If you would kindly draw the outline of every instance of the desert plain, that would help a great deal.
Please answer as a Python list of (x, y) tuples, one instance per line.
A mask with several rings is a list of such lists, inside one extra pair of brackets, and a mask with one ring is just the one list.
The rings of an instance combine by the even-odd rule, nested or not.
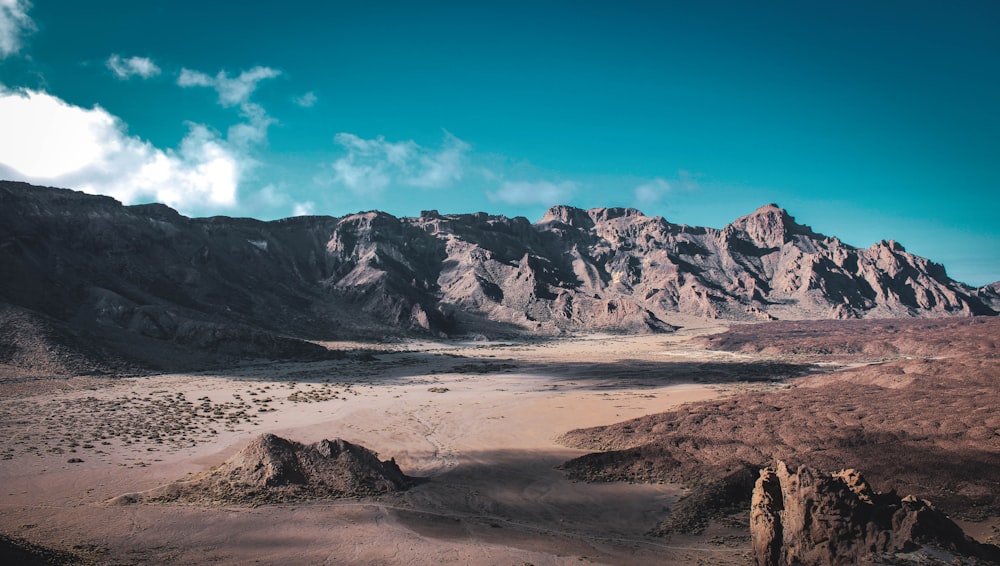
[[(999, 438), (995, 319), (881, 322), (866, 321), (743, 325), (691, 319), (676, 333), (635, 335), (595, 334), (556, 338), (439, 340), (397, 339), (386, 342), (329, 342), (322, 345), (344, 353), (343, 358), (299, 363), (255, 363), (223, 371), (135, 376), (66, 377), (7, 375), (0, 382), (0, 531), (22, 545), (45, 547), (49, 561), (112, 564), (206, 563), (219, 564), (752, 564), (746, 511), (710, 514), (703, 528), (663, 531), (662, 525), (698, 484), (698, 465), (715, 471), (712, 453), (727, 453), (712, 419), (733, 429), (732, 443), (754, 447), (757, 458), (781, 457), (868, 470), (875, 485), (942, 501), (967, 532), (982, 542), (997, 542)], [(416, 480), (408, 490), (379, 497), (311, 500), (251, 506), (205, 502), (120, 504), (121, 497), (204, 475), (264, 432), (305, 443), (340, 437), (371, 449)], [(644, 442), (623, 440), (621, 429), (660, 413), (689, 427), (687, 441), (666, 440), (672, 462), (690, 450), (690, 437), (699, 437), (692, 457), (648, 474), (587, 467), (585, 455), (600, 448), (626, 450)], [(902, 462), (894, 453), (934, 445), (937, 458), (908, 476), (898, 466), (922, 467), (920, 461)], [(787, 423), (771, 426), (766, 415), (783, 410)], [(823, 443), (847, 434), (860, 440), (829, 447)], [(650, 425), (645, 442), (663, 432)], [(805, 432), (793, 439), (782, 426)], [(881, 446), (868, 446), (871, 435), (879, 435)]]

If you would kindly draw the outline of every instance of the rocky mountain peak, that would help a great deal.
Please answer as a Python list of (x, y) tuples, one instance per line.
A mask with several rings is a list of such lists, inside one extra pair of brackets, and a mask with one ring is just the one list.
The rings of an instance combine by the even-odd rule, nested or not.
[(763, 247), (779, 247), (783, 244), (790, 241), (792, 236), (797, 234), (806, 235), (813, 235), (812, 231), (809, 227), (796, 223), (795, 219), (787, 211), (776, 204), (770, 203), (759, 208), (751, 214), (739, 218), (729, 225), (731, 231), (737, 231), (746, 235), (750, 241)]
[(611, 207), (613, 208), (596, 208), (588, 210), (587, 213), (596, 223), (605, 222), (622, 218), (638, 218), (645, 217), (643, 213), (637, 209), (631, 208)]
[(895, 241), (896, 240), (882, 240), (878, 242), (871, 247), (874, 249), (883, 249), (892, 252), (906, 252), (906, 251), (903, 245)]
[(564, 205), (559, 205), (549, 208), (537, 224), (540, 225), (547, 225), (553, 223), (560, 223), (574, 228), (589, 229), (593, 227), (594, 222), (591, 216), (588, 212), (576, 207)]

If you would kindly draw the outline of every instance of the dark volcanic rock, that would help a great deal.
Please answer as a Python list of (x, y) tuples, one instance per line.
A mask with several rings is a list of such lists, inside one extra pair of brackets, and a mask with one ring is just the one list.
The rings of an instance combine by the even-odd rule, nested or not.
[(78, 555), (70, 552), (45, 547), (31, 543), (21, 538), (0, 533), (0, 563), (21, 566), (54, 566), (67, 564), (86, 564), (90, 562)]
[[(399, 218), (377, 211), (336, 218), (314, 216), (266, 222), (242, 218), (187, 218), (160, 204), (124, 206), (111, 198), (11, 182), (0, 184), (0, 301), (44, 315), (136, 362), (161, 368), (191, 353), (196, 364), (227, 363), (242, 357), (297, 357), (311, 346), (286, 341), (405, 333), (536, 332), (551, 334), (577, 330), (640, 332), (672, 331), (670, 318), (678, 313), (715, 318), (754, 320), (994, 314), (995, 296), (949, 279), (943, 267), (911, 254), (894, 242), (881, 242), (860, 250), (812, 231), (775, 205), (767, 205), (721, 229), (690, 227), (622, 208), (584, 210), (563, 206), (552, 208), (538, 223), (482, 213), (445, 215), (430, 210), (415, 218)], [(233, 345), (250, 337), (252, 348)]]
[(308, 446), (270, 434), (263, 434), (252, 441), (238, 453), (208, 474), (196, 480), (177, 482), (143, 494), (129, 494), (113, 499), (112, 504), (126, 504), (141, 501), (163, 502), (178, 501), (198, 503), (230, 503), (256, 505), (276, 502), (323, 498), (370, 497), (394, 493), (408, 488), (413, 480), (404, 475), (393, 460), (380, 461), (374, 452), (341, 439), (323, 440)]
[(995, 563), (1000, 562), (1000, 548), (979, 543), (964, 534), (960, 527), (926, 501), (910, 496), (901, 498), (894, 493), (879, 493), (872, 490), (856, 470), (845, 470), (827, 476), (803, 466), (792, 472), (780, 460), (775, 467), (762, 469), (754, 488), (750, 518), (750, 528), (755, 560), (759, 566), (782, 566), (796, 564), (811, 566), (893, 562), (898, 553), (913, 553), (925, 546), (935, 549), (928, 554), (941, 562), (942, 551), (954, 555), (977, 558)]

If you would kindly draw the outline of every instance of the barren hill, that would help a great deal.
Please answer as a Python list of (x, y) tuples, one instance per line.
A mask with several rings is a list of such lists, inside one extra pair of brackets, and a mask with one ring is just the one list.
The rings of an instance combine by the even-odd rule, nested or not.
[(323, 349), (302, 340), (420, 332), (458, 334), (473, 332), (554, 334), (581, 329), (636, 332), (671, 331), (670, 319), (678, 313), (724, 319), (788, 319), (963, 316), (994, 313), (992, 296), (950, 279), (942, 266), (911, 254), (891, 240), (862, 250), (813, 232), (776, 205), (768, 205), (720, 229), (691, 227), (628, 209), (554, 207), (538, 222), (481, 213), (443, 215), (430, 210), (415, 218), (399, 218), (377, 211), (338, 217), (299, 217), (270, 222), (228, 217), (188, 218), (161, 204), (125, 206), (108, 197), (0, 181), (0, 302), (27, 312), (64, 335), (78, 336), (141, 365), (166, 368), (181, 359), (194, 366), (229, 363), (242, 357), (321, 357)]
[(259, 436), (219, 467), (192, 480), (175, 482), (142, 494), (129, 494), (112, 499), (111, 504), (130, 504), (138, 501), (212, 503), (259, 504), (321, 498), (371, 497), (398, 492), (410, 487), (414, 480), (405, 476), (393, 460), (380, 461), (375, 453), (368, 449), (341, 439), (323, 440), (308, 446), (267, 433)]

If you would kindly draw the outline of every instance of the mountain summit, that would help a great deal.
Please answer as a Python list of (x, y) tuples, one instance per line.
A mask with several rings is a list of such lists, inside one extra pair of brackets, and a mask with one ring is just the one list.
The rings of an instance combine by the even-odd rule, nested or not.
[[(911, 254), (891, 240), (861, 250), (812, 231), (772, 203), (719, 229), (677, 225), (634, 209), (553, 207), (537, 222), (482, 213), (449, 215), (427, 210), (417, 218), (399, 218), (378, 211), (337, 218), (314, 216), (268, 222), (224, 217), (187, 218), (162, 205), (124, 206), (109, 197), (0, 181), (0, 340), (12, 324), (33, 326), (38, 336), (59, 336), (60, 344), (89, 339), (92, 355), (108, 362), (108, 350), (149, 366), (183, 351), (203, 353), (183, 357), (195, 365), (254, 354), (265, 357), (322, 355), (321, 348), (300, 340), (413, 332), (444, 334), (589, 331), (671, 331), (671, 319), (679, 314), (735, 320), (993, 315), (988, 295), (949, 278), (941, 265)], [(3, 344), (0, 363), (14, 363), (19, 348)]]

